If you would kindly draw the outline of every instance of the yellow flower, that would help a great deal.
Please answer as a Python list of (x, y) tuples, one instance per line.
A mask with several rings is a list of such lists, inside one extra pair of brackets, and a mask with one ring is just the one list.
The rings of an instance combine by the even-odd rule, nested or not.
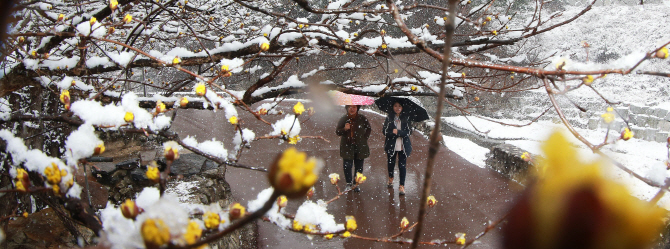
[(287, 197), (284, 195), (282, 195), (277, 198), (277, 202), (276, 202), (278, 206), (279, 207), (281, 208), (286, 207), (287, 203)]
[(204, 219), (205, 227), (208, 229), (214, 229), (218, 228), (221, 221), (220, 217), (218, 213), (211, 212), (207, 211), (209, 212), (206, 212), (203, 219)]
[(92, 154), (97, 155), (104, 153), (105, 149), (104, 143), (102, 143), (98, 145), (94, 148), (94, 153)]
[(159, 99), (156, 103), (156, 108), (155, 108), (157, 113), (161, 113), (165, 112), (166, 108), (165, 104), (160, 100)]
[(195, 89), (196, 95), (200, 96), (204, 96), (207, 90), (206, 86), (204, 84), (200, 83), (198, 83), (197, 85), (196, 83)]
[(37, 57), (37, 52), (34, 50), (32, 50), (31, 53), (32, 57)]
[(299, 24), (298, 26), (301, 30), (304, 26), (303, 24)]
[(316, 168), (317, 160), (314, 158), (307, 159), (306, 153), (300, 152), (292, 147), (283, 152), (276, 161), (271, 168), (269, 176), (270, 184), (277, 190), (291, 198), (303, 195), (313, 186), (317, 179)]
[(300, 137), (297, 135), (293, 137), (289, 137), (288, 139), (288, 143), (294, 145), (298, 143), (299, 140), (300, 142)]
[(299, 102), (293, 106), (293, 110), (296, 115), (301, 115), (305, 110), (304, 105), (300, 102)]
[(315, 191), (314, 187), (311, 187), (306, 194), (307, 199), (311, 199), (315, 192)]
[(25, 37), (21, 36), (18, 38), (19, 43), (21, 43), (25, 42)]
[(488, 22), (483, 22), (482, 25), (486, 25), (487, 23)]
[(234, 125), (238, 124), (238, 118), (235, 116), (231, 116), (228, 121), (230, 121), (228, 122)]
[(261, 51), (268, 51), (270, 47), (270, 44), (268, 43), (262, 43), (260, 47)]
[(457, 233), (456, 236), (456, 244), (459, 245), (464, 245), (466, 241), (465, 238), (466, 234), (464, 233)]
[(461, 75), (462, 77), (466, 77), (466, 73), (464, 72), (462, 72)]
[(287, 135), (287, 133), (285, 129), (281, 129), (281, 135)]
[(521, 156), (521, 159), (527, 162), (530, 161), (531, 157), (529, 153), (527, 152), (523, 152)]
[(357, 229), (357, 225), (356, 220), (354, 216), (349, 215), (345, 217), (346, 219), (346, 226), (345, 224), (346, 230), (351, 232)]
[(362, 184), (366, 181), (367, 177), (362, 174), (363, 173), (357, 172), (356, 176), (355, 177), (355, 182), (358, 184)]
[(386, 32), (383, 28), (380, 33), (381, 33), (382, 36), (386, 34)]
[(497, 35), (497, 30), (492, 30), (494, 31), (491, 31), (494, 36)]
[(428, 207), (432, 207), (435, 206), (438, 201), (437, 201), (433, 195), (430, 195), (427, 199), (427, 203)]
[(127, 122), (133, 122), (134, 120), (134, 114), (131, 112), (126, 112), (124, 116), (124, 121)]
[(416, 86), (412, 86), (410, 87), (411, 91), (412, 91), (416, 92), (418, 89)]
[(168, 243), (170, 239), (170, 233), (169, 229), (161, 219), (150, 219), (145, 220), (141, 227), (141, 234), (148, 249), (149, 248), (155, 248), (159, 247)]
[(62, 14), (59, 14), (58, 19), (58, 21), (63, 21), (65, 17), (64, 14), (60, 13)]
[[(626, 187), (605, 176), (601, 171), (601, 162), (584, 163), (579, 158), (576, 150), (562, 134), (557, 132), (551, 135), (542, 147), (545, 157), (540, 163), (544, 170), (538, 171), (539, 179), (519, 200), (517, 204), (510, 212), (506, 226), (503, 230), (503, 236), (509, 238), (519, 235), (517, 240), (506, 242), (522, 248), (532, 245), (536, 248), (550, 248), (562, 244), (566, 238), (574, 245), (583, 245), (588, 244), (590, 248), (646, 248), (657, 237), (663, 226), (662, 218), (667, 212), (653, 203), (647, 202), (630, 195)], [(566, 231), (590, 231), (586, 233), (570, 233), (573, 237), (565, 238)]]
[(61, 171), (58, 166), (57, 164), (52, 162), (50, 167), (47, 167), (44, 172), (44, 175), (48, 176), (47, 177), (47, 182), (52, 185), (56, 185), (60, 183), (62, 179)]
[(633, 138), (634, 134), (627, 126), (621, 134), (621, 140), (622, 138), (625, 142), (626, 141), (630, 139)]
[(657, 58), (667, 59), (669, 55), (669, 53), (668, 48), (664, 47), (662, 48), (655, 53), (657, 54), (655, 54)]
[(149, 166), (148, 165), (146, 173), (146, 177), (150, 180), (154, 182), (158, 182), (160, 178), (160, 173), (157, 167), (153, 167)]
[(172, 60), (172, 64), (175, 65), (180, 63), (181, 61), (181, 60), (178, 56), (174, 56), (176, 57)]
[(27, 180), (29, 176), (28, 175), (27, 171), (25, 169), (19, 168), (17, 170), (17, 176), (16, 178), (20, 180)]
[(187, 244), (193, 244), (197, 242), (198, 240), (202, 235), (202, 230), (200, 226), (197, 222), (193, 221), (189, 221), (186, 231), (184, 235), (184, 238)]
[(139, 209), (136, 205), (135, 202), (130, 199), (126, 199), (126, 200), (121, 206), (121, 210), (124, 217), (131, 219), (135, 219), (135, 218), (139, 213)]
[(19, 180), (15, 182), (15, 186), (16, 190), (17, 190), (23, 193), (27, 192), (26, 186), (24, 186), (23, 182), (20, 180)]
[(133, 18), (132, 15), (128, 14), (126, 14), (123, 19), (123, 20), (126, 24), (130, 24), (128, 23), (132, 22)]
[(96, 17), (91, 17), (90, 21), (89, 22), (92, 27), (97, 21)]
[(118, 1), (116, 0), (110, 0), (110, 9), (112, 10), (116, 10), (118, 7)]
[(60, 102), (66, 105), (70, 104), (70, 94), (68, 90), (62, 90), (60, 97)]
[(309, 224), (308, 224), (304, 226), (304, 232), (307, 233), (312, 233), (314, 230), (313, 225)]
[(489, 16), (487, 16), (486, 19), (486, 21), (490, 21), (493, 19)]
[(339, 174), (335, 173), (333, 173), (329, 175), (330, 181), (332, 185), (336, 185), (339, 182), (340, 178)]
[(186, 107), (189, 102), (187, 98), (186, 97), (182, 97), (180, 101), (180, 106), (182, 107)]
[(405, 229), (409, 226), (409, 222), (407, 218), (405, 217), (403, 217), (400, 223), (400, 228), (404, 230)]
[(28, 218), (28, 214), (29, 216), (28, 212), (25, 212), (25, 210), (22, 215), (24, 218)]
[[(358, 36), (358, 33), (355, 32), (353, 35), (356, 37)], [(350, 22), (351, 22), (351, 21), (350, 20)]]
[(383, 49), (387, 49), (387, 44), (383, 43), (382, 42), (381, 48)]
[(333, 238), (334, 234), (327, 234), (323, 237), (328, 240), (329, 240)]
[(302, 227), (304, 226), (297, 221), (298, 220), (293, 220), (293, 227), (292, 225), (293, 230), (298, 231), (302, 231), (304, 227)]
[(608, 107), (607, 110), (607, 112), (601, 115), (605, 123), (609, 124), (610, 123), (615, 120), (615, 115), (613, 111), (612, 107)]
[(588, 86), (589, 85), (591, 85), (594, 80), (593, 76), (591, 75), (587, 75), (586, 77), (582, 78), (583, 83)]
[(344, 238), (347, 238), (351, 236), (351, 233), (349, 231), (346, 231), (340, 235)]
[(245, 216), (245, 207), (241, 205), (242, 204), (235, 202), (237, 203), (232, 204), (229, 210), (229, 217), (231, 221), (241, 218)]

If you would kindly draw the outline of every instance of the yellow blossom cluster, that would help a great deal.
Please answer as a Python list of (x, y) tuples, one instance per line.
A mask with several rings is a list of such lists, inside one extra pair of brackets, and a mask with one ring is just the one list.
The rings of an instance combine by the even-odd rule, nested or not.
[(357, 229), (357, 225), (356, 220), (354, 216), (353, 216), (350, 215), (345, 217), (346, 220), (345, 227), (347, 231), (352, 232)]
[(290, 198), (301, 196), (305, 194), (314, 184), (319, 176), (316, 173), (317, 160), (314, 158), (307, 158), (307, 154), (292, 147), (283, 152), (275, 162), (270, 170), (269, 179), (270, 183), (276, 190)]
[[(195, 243), (201, 238), (202, 234), (202, 230), (200, 226), (197, 222), (193, 221), (190, 221), (187, 226), (187, 227), (186, 231), (184, 235), (184, 239), (187, 244), (193, 244)], [(198, 247), (201, 248), (203, 247)]]
[(293, 110), (296, 115), (301, 115), (305, 110), (305, 109), (304, 105), (300, 102), (299, 102), (293, 106)]
[(161, 219), (148, 219), (143, 222), (141, 229), (141, 234), (147, 248), (157, 248), (164, 245), (168, 243), (170, 239), (170, 233), (169, 229)]
[(159, 181), (160, 177), (160, 173), (157, 167), (148, 166), (147, 169), (146, 173), (146, 177), (153, 182), (157, 183)]
[(367, 177), (362, 174), (363, 173), (357, 172), (355, 178), (355, 182), (360, 185), (361, 184), (363, 184), (367, 179)]
[(27, 171), (21, 168), (17, 168), (17, 174), (15, 182), (15, 185), (16, 189), (20, 191), (25, 193), (30, 185), (30, 182), (28, 178), (29, 177)]
[(210, 212), (206, 212), (203, 219), (204, 219), (205, 227), (208, 229), (214, 229), (218, 228), (218, 227), (221, 222), (220, 216), (218, 213)]
[(604, 122), (608, 124), (614, 121), (615, 117), (615, 115), (612, 107), (608, 107), (607, 110), (608, 111), (600, 116), (602, 117)]
[(62, 180), (62, 176), (63, 177), (67, 175), (67, 171), (63, 169), (62, 168), (61, 170), (57, 164), (52, 162), (51, 165), (44, 170), (44, 175), (47, 176), (47, 182), (52, 186), (54, 194), (58, 195), (59, 197), (60, 193), (60, 187), (59, 185)]

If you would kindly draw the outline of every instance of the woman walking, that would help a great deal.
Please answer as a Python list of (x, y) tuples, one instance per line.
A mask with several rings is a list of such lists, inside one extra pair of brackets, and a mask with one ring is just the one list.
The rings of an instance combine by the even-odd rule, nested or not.
[(401, 116), (403, 108), (399, 102), (395, 102), (393, 105), (393, 112), (390, 112), (386, 118), (383, 127), (383, 132), (385, 136), (385, 150), (387, 154), (388, 172), (389, 175), (388, 184), (389, 189), (393, 187), (394, 172), (396, 161), (396, 156), (398, 159), (398, 166), (400, 178), (399, 187), (399, 195), (405, 195), (405, 191), (404, 187), (406, 174), (406, 159), (410, 156), (412, 149), (410, 138), (411, 131), (409, 122), (407, 118)]
[[(353, 184), (352, 164), (355, 168), (355, 171), (362, 174), (363, 170), (364, 159), (369, 157), (370, 153), (368, 143), (368, 139), (371, 133), (371, 127), (366, 117), (358, 113), (360, 106), (356, 105), (346, 105), (345, 107), (347, 114), (340, 119), (337, 125), (336, 134), (341, 137), (340, 146), (340, 155), (343, 159), (344, 174), (347, 185), (345, 191), (350, 190)], [(360, 188), (356, 187), (353, 191), (360, 192)]]

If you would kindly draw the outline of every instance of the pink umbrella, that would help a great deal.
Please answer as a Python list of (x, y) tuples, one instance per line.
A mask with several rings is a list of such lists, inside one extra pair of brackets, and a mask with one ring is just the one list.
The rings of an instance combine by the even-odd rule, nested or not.
[(341, 105), (370, 105), (374, 103), (374, 99), (370, 97), (366, 96), (357, 95), (344, 93), (337, 91), (330, 91), (331, 96), (336, 99), (335, 100), (336, 104)]

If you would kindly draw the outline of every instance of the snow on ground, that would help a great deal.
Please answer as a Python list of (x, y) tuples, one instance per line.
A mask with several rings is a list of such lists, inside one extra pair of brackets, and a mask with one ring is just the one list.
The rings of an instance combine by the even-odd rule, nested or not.
[[(541, 143), (553, 132), (557, 130), (565, 132), (573, 145), (577, 148), (581, 159), (585, 161), (599, 160), (600, 158), (573, 136), (561, 125), (546, 121), (540, 121), (524, 127), (515, 127), (507, 126), (475, 117), (468, 117), (469, 123), (464, 116), (442, 118), (444, 122), (457, 129), (477, 134), (493, 140), (502, 140), (534, 155), (542, 156), (543, 154), (540, 148)], [(632, 171), (653, 181), (662, 184), (669, 175), (665, 167), (664, 161), (668, 159), (668, 149), (664, 143), (646, 141), (633, 138), (628, 141), (620, 141), (602, 148), (603, 152)], [(658, 189), (650, 186), (620, 169), (610, 163), (605, 163), (602, 168), (615, 180), (627, 186), (631, 194), (643, 200), (649, 200), (655, 195)], [(474, 164), (483, 167), (488, 150), (473, 143), (466, 139), (444, 136), (445, 143), (448, 148)], [(593, 144), (599, 144), (604, 140), (605, 130), (594, 130), (576, 129)], [(670, 198), (666, 195), (658, 204), (663, 207), (670, 210)], [(609, 137), (615, 139), (619, 135), (612, 132)], [(478, 133), (470, 122), (479, 130), (488, 134)], [(497, 120), (504, 122), (520, 122), (512, 120)], [(449, 146), (452, 144), (458, 144), (458, 146)]]

